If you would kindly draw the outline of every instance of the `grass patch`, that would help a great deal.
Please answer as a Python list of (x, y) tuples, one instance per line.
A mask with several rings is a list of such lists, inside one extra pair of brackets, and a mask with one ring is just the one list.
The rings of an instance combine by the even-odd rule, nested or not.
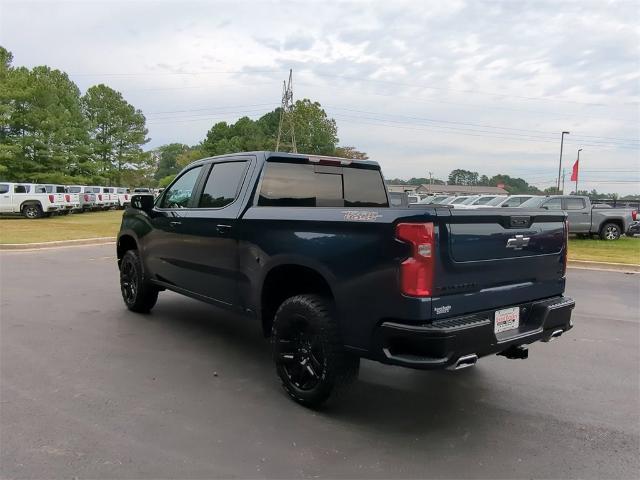
[(8, 217), (0, 218), (0, 244), (10, 244), (33, 243), (52, 241), (69, 240), (103, 237), (115, 237), (119, 229), (123, 212), (116, 210), (111, 211), (91, 212), (61, 216), (56, 216), (30, 220), (22, 217)]
[(618, 240), (610, 241), (606, 241), (598, 239), (578, 239), (570, 238), (568, 251), (569, 255), (569, 260), (578, 260), (632, 264), (640, 264), (640, 238), (622, 237)]
[[(119, 229), (123, 211), (114, 211), (82, 213), (31, 220), (20, 217), (10, 217), (0, 218), (0, 244), (18, 243), (30, 243), (103, 237), (115, 237)], [(592, 239), (585, 239), (569, 238), (569, 260), (579, 260), (633, 264), (640, 264), (640, 238), (621, 237), (618, 241), (607, 241)]]

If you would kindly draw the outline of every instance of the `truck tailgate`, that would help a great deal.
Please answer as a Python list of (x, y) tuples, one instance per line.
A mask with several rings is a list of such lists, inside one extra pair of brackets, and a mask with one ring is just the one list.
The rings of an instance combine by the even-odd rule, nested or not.
[(561, 294), (564, 288), (566, 230), (564, 213), (534, 211), (501, 208), (497, 209), (438, 211), (438, 247), (439, 252), (434, 279), (433, 318), (441, 318), (537, 300)]

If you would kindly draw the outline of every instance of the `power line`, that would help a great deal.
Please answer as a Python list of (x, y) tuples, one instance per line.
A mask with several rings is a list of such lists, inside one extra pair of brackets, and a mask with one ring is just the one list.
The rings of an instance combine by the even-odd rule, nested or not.
[[(486, 124), (454, 121), (421, 117), (410, 116), (394, 114), (388, 114), (380, 112), (374, 112), (327, 105), (325, 107), (335, 109), (358, 113), (387, 116), (418, 120), (426, 122), (441, 123), (487, 128), (520, 132), (529, 132), (538, 133), (550, 136), (556, 136), (557, 132), (535, 130), (510, 127), (505, 127)], [(573, 136), (579, 137), (608, 138), (606, 137), (599, 137), (591, 135), (578, 135)], [(628, 143), (629, 142), (640, 142), (640, 140), (621, 139)], [(593, 140), (596, 143), (604, 143)]]

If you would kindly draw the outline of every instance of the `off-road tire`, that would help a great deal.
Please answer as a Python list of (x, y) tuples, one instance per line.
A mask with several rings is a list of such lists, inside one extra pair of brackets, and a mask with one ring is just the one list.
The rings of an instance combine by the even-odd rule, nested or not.
[(128, 250), (124, 255), (120, 263), (120, 283), (122, 296), (125, 304), (129, 310), (139, 313), (147, 313), (153, 308), (157, 301), (158, 295), (158, 288), (151, 284), (145, 275), (144, 267), (137, 250)]
[(345, 351), (339, 334), (333, 302), (319, 295), (305, 294), (288, 298), (280, 306), (276, 313), (272, 328), (271, 339), (276, 370), (281, 380), (284, 390), (297, 402), (305, 406), (314, 408), (320, 406), (330, 398), (334, 399), (346, 391), (348, 386), (352, 384), (358, 376), (360, 359)]
[(33, 204), (28, 204), (23, 206), (21, 212), (24, 217), (28, 219), (35, 219), (43, 217), (43, 212), (42, 208), (39, 204), (35, 204), (31, 203)]
[(600, 235), (601, 240), (618, 240), (622, 233), (620, 226), (614, 223), (607, 223), (601, 228)]

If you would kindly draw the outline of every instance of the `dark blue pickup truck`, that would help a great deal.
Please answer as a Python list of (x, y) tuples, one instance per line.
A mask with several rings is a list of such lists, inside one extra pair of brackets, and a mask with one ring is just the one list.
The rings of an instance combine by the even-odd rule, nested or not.
[(360, 357), (396, 365), (422, 369), (458, 369), (474, 365), (480, 357), (495, 353), (510, 358), (527, 358), (527, 344), (554, 339), (573, 326), (570, 319), (574, 301), (564, 296), (567, 253), (567, 225), (565, 212), (518, 209), (455, 210), (448, 207), (391, 208), (381, 172), (376, 162), (273, 152), (251, 152), (204, 159), (188, 165), (154, 202), (153, 196), (136, 195), (124, 214), (116, 247), (122, 295), (129, 310), (149, 313), (161, 291), (167, 289), (255, 318), (271, 341), (277, 371), (288, 394), (303, 405), (318, 406), (357, 377)]

